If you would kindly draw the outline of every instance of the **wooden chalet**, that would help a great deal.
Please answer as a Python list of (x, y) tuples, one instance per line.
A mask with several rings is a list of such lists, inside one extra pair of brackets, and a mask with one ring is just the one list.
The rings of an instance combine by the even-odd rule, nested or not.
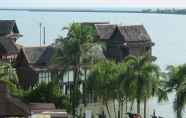
[[(102, 58), (106, 57), (108, 59), (114, 59), (119, 62), (123, 60), (126, 56), (131, 55), (140, 56), (144, 55), (148, 55), (151, 56), (151, 49), (154, 44), (151, 40), (151, 39), (143, 25), (119, 26), (121, 25), (118, 25), (110, 24), (107, 22), (96, 22), (92, 23), (86, 22), (81, 24), (86, 25), (92, 26), (94, 27), (96, 31), (97, 39), (106, 43), (106, 49), (104, 50), (99, 47), (93, 47), (93, 54), (97, 56), (94, 57), (98, 57)], [(48, 82), (53, 78), (59, 73), (59, 68), (51, 63), (53, 55), (54, 55), (54, 48), (50, 46), (46, 47), (23, 47), (20, 51), (17, 58), (16, 63), (16, 70), (19, 77), (21, 81), (20, 80), (21, 85), (25, 88), (33, 87), (36, 83), (40, 83), (42, 81)]]
[(43, 81), (48, 82), (55, 76), (58, 71), (57, 72), (55, 67), (54, 69), (52, 63), (51, 65), (52, 58), (54, 54), (54, 48), (50, 46), (46, 46), (48, 47), (23, 47), (20, 51), (17, 58), (16, 63), (16, 70), (19, 78), (21, 78), (20, 80), (20, 84), (26, 89), (30, 87), (32, 87), (37, 83), (39, 83)]
[(10, 61), (10, 62), (16, 59), (18, 51), (16, 44), (15, 44), (17, 39), (23, 36), (19, 33), (19, 31), (15, 21), (13, 20), (0, 20), (0, 60)]
[(138, 56), (147, 55), (151, 56), (151, 48), (154, 44), (151, 40), (151, 39), (143, 25), (137, 25), (125, 26), (121, 26), (109, 24), (95, 24), (95, 26), (98, 38), (106, 43), (106, 49), (104, 53), (107, 58), (110, 59), (115, 59), (118, 61), (122, 61), (125, 57), (129, 55), (133, 55)]

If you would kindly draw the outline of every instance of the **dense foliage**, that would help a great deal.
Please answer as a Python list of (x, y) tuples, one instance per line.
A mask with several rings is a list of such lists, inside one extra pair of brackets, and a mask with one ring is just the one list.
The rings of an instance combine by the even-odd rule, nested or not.
[(27, 102), (29, 103), (34, 102), (53, 103), (55, 104), (57, 108), (64, 108), (68, 110), (69, 110), (70, 106), (69, 102), (69, 98), (65, 96), (64, 95), (60, 85), (58, 81), (52, 81), (48, 83), (46, 83), (44, 82), (38, 85), (35, 89), (25, 92), (23, 99)]
[[(123, 63), (116, 63), (113, 61), (102, 61), (93, 66), (93, 67), (90, 73), (89, 78), (87, 82), (89, 91), (90, 93), (93, 92), (97, 97), (101, 99), (104, 104), (105, 104), (110, 118), (122, 118), (123, 116), (123, 109), (122, 109), (125, 102), (126, 107), (126, 111), (127, 113), (128, 102), (132, 102), (136, 101), (137, 103), (137, 110), (139, 114), (141, 109), (140, 105), (142, 100), (144, 103), (144, 111), (146, 114), (146, 100), (153, 96), (156, 96), (163, 93), (159, 90), (161, 90), (160, 79), (160, 74), (159, 67), (151, 62), (152, 61), (147, 58), (149, 57), (133, 57), (129, 56), (131, 57), (126, 58)], [(113, 102), (113, 106), (115, 114), (115, 116), (111, 116), (108, 105), (108, 103), (112, 101)], [(116, 112), (116, 109), (118, 109), (118, 112)], [(116, 106), (118, 107), (120, 108), (116, 108)], [(145, 114), (144, 117), (146, 117)], [(118, 104), (120, 105), (115, 105)]]
[(119, 71), (118, 66), (115, 62), (105, 61), (107, 60), (100, 62), (95, 65), (94, 66), (90, 73), (89, 77), (86, 84), (87, 84), (87, 88), (90, 95), (91, 94), (95, 95), (95, 96), (100, 98), (102, 102), (106, 107), (108, 112), (109, 117), (111, 118), (111, 115), (109, 109), (108, 103), (113, 100), (114, 101), (117, 96), (117, 88), (119, 88), (119, 85), (117, 85), (117, 79), (119, 75)]
[(0, 62), (0, 80), (5, 82), (7, 85), (12, 95), (17, 96), (22, 96), (22, 90), (20, 88), (18, 82), (19, 84), (19, 80), (18, 78), (15, 70), (11, 65), (11, 64), (4, 62)]

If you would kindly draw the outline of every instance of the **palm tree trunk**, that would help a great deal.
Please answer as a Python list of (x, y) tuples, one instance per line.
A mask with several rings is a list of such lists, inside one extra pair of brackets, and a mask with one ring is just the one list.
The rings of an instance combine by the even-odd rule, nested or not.
[(146, 96), (144, 99), (144, 118), (146, 118), (146, 111), (147, 103), (146, 105), (147, 101)]
[(137, 102), (137, 113), (140, 114), (140, 99), (138, 97)]
[(73, 118), (75, 118), (76, 112), (76, 108), (78, 101), (79, 103), (78, 99), (78, 95), (77, 97), (78, 92), (77, 94), (79, 88), (78, 87), (79, 72), (79, 69), (80, 68), (76, 67), (74, 69), (74, 75), (73, 79), (74, 77), (73, 84), (73, 93), (72, 98), (73, 96), (72, 101), (72, 112)]
[(86, 107), (87, 102), (85, 101), (87, 101), (86, 98), (87, 95), (85, 94), (87, 93), (86, 88), (87, 74), (87, 70), (85, 68), (84, 72), (84, 76), (85, 76), (83, 84), (83, 102)]
[(121, 112), (119, 113), (121, 113), (120, 117), (123, 118), (123, 111), (124, 103), (123, 105), (124, 102), (122, 100), (121, 105)]
[(119, 100), (118, 113), (118, 118), (120, 118), (120, 114), (121, 106), (121, 101)]
[(130, 112), (132, 112), (133, 111), (134, 101), (135, 100), (132, 100), (130, 106)]
[(127, 110), (125, 110), (127, 114), (128, 110), (128, 102), (126, 98), (126, 104), (125, 108)]
[(73, 80), (74, 78), (73, 82), (73, 86), (72, 95), (72, 99), (71, 97), (72, 101), (72, 114), (73, 118), (75, 118), (75, 101), (76, 95), (75, 90), (76, 92), (75, 88), (76, 90), (76, 79), (77, 81), (76, 74), (76, 70), (74, 70), (74, 75)]
[(115, 100), (113, 100), (113, 104), (114, 108), (115, 118), (117, 118), (116, 108), (115, 104)]
[(106, 103), (105, 103), (108, 114), (109, 118), (111, 118), (111, 115), (109, 109), (107, 101)]

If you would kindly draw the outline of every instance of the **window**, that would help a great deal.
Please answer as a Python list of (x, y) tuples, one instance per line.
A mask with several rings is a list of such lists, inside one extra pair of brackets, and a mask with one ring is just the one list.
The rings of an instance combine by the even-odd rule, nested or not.
[(63, 88), (65, 95), (70, 95), (71, 89), (73, 87), (72, 82), (71, 84), (70, 82), (65, 84), (64, 83)]
[(46, 82), (47, 83), (51, 81), (51, 72), (39, 72), (39, 83), (44, 82)]

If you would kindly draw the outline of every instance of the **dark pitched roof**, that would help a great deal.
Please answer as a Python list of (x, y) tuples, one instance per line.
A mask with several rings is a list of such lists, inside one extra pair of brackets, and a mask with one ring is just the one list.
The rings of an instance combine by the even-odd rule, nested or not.
[(30, 103), (30, 109), (33, 110), (52, 110), (56, 109), (55, 105), (52, 103)]
[(123, 37), (125, 41), (149, 41), (151, 40), (150, 37), (147, 32), (143, 25), (137, 25), (125, 26), (121, 26), (109, 24), (97, 24), (95, 25), (97, 33), (97, 34), (100, 39), (110, 39), (114, 34), (115, 33), (119, 31)]
[(19, 31), (16, 24), (15, 20), (0, 20), (0, 36), (10, 34), (11, 32), (18, 33), (19, 33)]
[(29, 64), (46, 64), (46, 65), (50, 63), (53, 55), (54, 53), (54, 48), (49, 46), (47, 47), (24, 47), (23, 50), (27, 60)]
[(106, 24), (96, 24), (95, 26), (97, 34), (100, 39), (110, 39), (112, 35), (116, 28), (116, 25)]
[(130, 26), (118, 26), (118, 28), (124, 38), (125, 41), (150, 41), (151, 39), (143, 25), (134, 25)]
[(1, 49), (2, 52), (0, 53), (11, 54), (17, 54), (18, 51), (15, 43), (11, 40), (7, 38), (0, 38), (0, 46), (2, 50)]
[(82, 22), (81, 24), (83, 25), (87, 25), (94, 26), (97, 24), (109, 24), (109, 22)]
[(10, 95), (8, 88), (6, 84), (7, 83), (1, 80), (0, 83), (0, 116), (9, 116), (7, 117), (14, 116), (28, 116), (30, 115), (30, 111), (29, 107), (18, 99), (17, 99), (14, 97)]

